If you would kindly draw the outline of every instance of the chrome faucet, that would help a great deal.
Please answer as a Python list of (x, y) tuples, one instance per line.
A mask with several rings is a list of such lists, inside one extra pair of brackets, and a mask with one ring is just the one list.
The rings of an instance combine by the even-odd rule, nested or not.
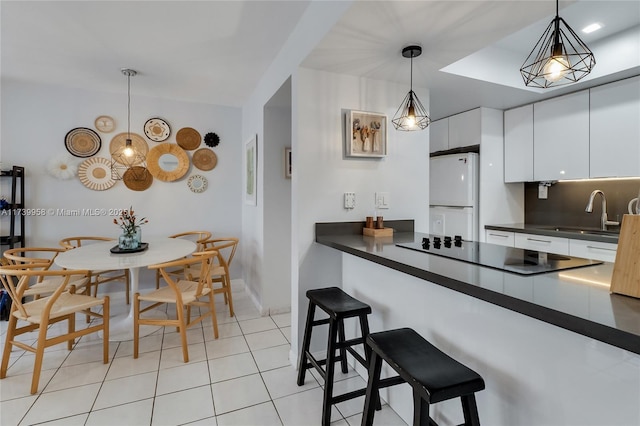
[(607, 230), (607, 225), (619, 225), (619, 222), (613, 221), (608, 221), (607, 210), (607, 205), (605, 195), (603, 191), (599, 190), (594, 190), (591, 194), (587, 205), (585, 209), (586, 213), (591, 213), (593, 210), (593, 203), (596, 195), (600, 194), (602, 198), (602, 204), (601, 225), (601, 230)]

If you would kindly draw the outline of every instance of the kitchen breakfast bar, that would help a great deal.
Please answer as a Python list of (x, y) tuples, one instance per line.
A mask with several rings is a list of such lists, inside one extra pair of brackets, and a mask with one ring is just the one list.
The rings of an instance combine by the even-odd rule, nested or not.
[[(614, 264), (605, 263), (529, 275), (517, 274), (406, 248), (433, 236), (413, 232), (413, 220), (387, 222), (395, 231), (393, 237), (370, 237), (362, 235), (362, 222), (316, 223), (316, 243), (341, 251), (343, 290), (372, 307), (369, 323), (372, 332), (410, 326), (440, 349), (479, 373), (486, 381), (486, 389), (476, 394), (481, 423), (490, 425), (640, 425), (640, 300), (608, 292)], [(412, 399), (409, 386), (388, 388), (381, 395), (407, 423), (411, 423)], [(432, 417), (441, 425), (461, 424), (463, 420), (456, 400), (434, 405)], [(347, 333), (355, 334), (354, 323)], [(366, 371), (358, 370), (365, 377)]]

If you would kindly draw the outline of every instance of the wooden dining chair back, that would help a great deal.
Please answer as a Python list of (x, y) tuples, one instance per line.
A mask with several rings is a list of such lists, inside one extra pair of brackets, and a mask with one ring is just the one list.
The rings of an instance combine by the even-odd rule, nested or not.
[(67, 249), (71, 249), (81, 247), (84, 243), (99, 242), (111, 241), (115, 241), (115, 239), (110, 237), (90, 236), (76, 236), (74, 237), (69, 237), (61, 239), (59, 243), (63, 248)]
[(211, 239), (212, 233), (208, 231), (188, 231), (181, 233), (175, 234), (170, 236), (170, 238), (179, 238), (191, 240), (197, 244), (197, 252), (203, 251), (204, 246), (203, 245), (204, 241)]
[[(45, 271), (50, 270), (54, 265), (54, 261), (58, 254), (66, 250), (54, 247), (24, 247), (5, 250), (2, 255), (13, 265), (19, 265), (26, 269)], [(29, 276), (29, 283), (23, 294), (24, 297), (33, 296), (34, 298), (53, 293), (58, 287), (62, 281), (60, 277), (54, 276), (33, 274)], [(85, 280), (81, 280), (71, 279), (78, 282), (73, 283), (76, 293), (82, 293), (88, 291), (89, 283)]]
[[(208, 231), (188, 231), (186, 232), (180, 233), (169, 236), (169, 238), (177, 238), (186, 239), (192, 241), (197, 244), (196, 251), (198, 252), (203, 251), (204, 247), (203, 242), (211, 238), (212, 233)], [(171, 275), (177, 277), (184, 277), (184, 267), (177, 267), (172, 270), (167, 270), (166, 272)], [(161, 274), (159, 270), (156, 270), (156, 290), (160, 287)]]
[[(125, 285), (125, 291), (126, 303), (130, 305), (130, 284), (129, 269), (124, 269), (122, 270), (96, 270), (92, 271), (92, 279), (89, 285), (91, 287), (90, 291), (93, 296), (97, 296), (98, 288), (99, 285), (115, 281), (122, 281)], [(95, 236), (76, 236), (64, 238), (58, 242), (65, 250), (69, 250), (74, 249), (83, 245), (99, 242), (112, 241), (116, 242), (114, 238)]]
[[(188, 328), (210, 317), (213, 325), (214, 339), (218, 339), (218, 330), (214, 299), (209, 272), (217, 252), (213, 251), (195, 252), (191, 257), (149, 266), (148, 268), (158, 270), (168, 285), (143, 295), (139, 293), (134, 294), (134, 358), (138, 358), (139, 334), (140, 325), (167, 326), (175, 326), (180, 334), (183, 353), (183, 359), (185, 363), (189, 361), (186, 332)], [(176, 276), (171, 273), (176, 268), (184, 268), (196, 264), (204, 271), (208, 271), (201, 278), (192, 281)], [(144, 313), (166, 304), (175, 306), (175, 318), (155, 318), (141, 317)], [(191, 317), (193, 307), (199, 308), (199, 314), (196, 318)], [(143, 308), (140, 302), (147, 302), (151, 304)]]
[[(231, 285), (231, 281), (229, 269), (236, 252), (239, 239), (234, 237), (223, 237), (206, 240), (203, 244), (205, 250), (213, 250), (217, 252), (210, 272), (212, 285), (215, 294), (223, 293), (224, 297), (224, 301), (229, 307), (230, 316), (234, 316), (233, 302)], [(198, 265), (188, 267), (185, 271), (186, 279), (196, 279), (200, 277), (201, 273)]]
[[(40, 264), (34, 263), (27, 268), (19, 264), (0, 267), (0, 280), (4, 289), (11, 298), (12, 302), (0, 368), (0, 379), (4, 379), (7, 375), (9, 360), (13, 346), (35, 354), (31, 390), (31, 395), (37, 392), (44, 353), (46, 348), (67, 341), (68, 350), (72, 349), (76, 338), (99, 331), (103, 332), (103, 362), (108, 364), (109, 306), (109, 297), (99, 298), (87, 295), (74, 293), (72, 285), (80, 280), (86, 281), (90, 280), (90, 270), (46, 270), (47, 263)], [(25, 303), (25, 294), (29, 289), (29, 281), (35, 277), (55, 278), (60, 284), (50, 295)], [(101, 315), (95, 314), (102, 319), (83, 329), (76, 330), (75, 315), (102, 305)], [(38, 338), (32, 346), (16, 338), (23, 334), (38, 329)], [(49, 329), (49, 325), (65, 320), (69, 322), (67, 332), (48, 337), (48, 333), (60, 330), (57, 326)]]

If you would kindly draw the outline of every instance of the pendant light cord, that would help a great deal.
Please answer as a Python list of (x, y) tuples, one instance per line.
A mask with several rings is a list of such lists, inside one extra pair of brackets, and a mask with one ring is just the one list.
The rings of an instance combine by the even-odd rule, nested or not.
[(127, 104), (128, 114), (128, 124), (127, 133), (128, 139), (132, 139), (130, 137), (130, 98), (131, 100), (130, 93), (130, 80), (131, 76), (129, 72), (127, 75), (128, 83), (128, 100)]
[(559, 0), (556, 0), (556, 8), (555, 27), (554, 46), (558, 45), (560, 42), (560, 28), (559, 7)]
[(410, 62), (411, 66), (410, 75), (410, 90), (413, 91), (412, 88), (412, 84), (413, 66), (413, 57), (414, 55), (412, 51)]

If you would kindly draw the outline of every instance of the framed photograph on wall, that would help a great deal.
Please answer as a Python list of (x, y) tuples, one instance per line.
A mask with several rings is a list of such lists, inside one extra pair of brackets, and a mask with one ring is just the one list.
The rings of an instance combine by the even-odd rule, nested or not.
[(346, 112), (345, 123), (345, 155), (348, 157), (360, 157), (381, 158), (387, 156), (387, 116), (379, 113), (351, 110)]
[(290, 179), (292, 175), (292, 155), (291, 148), (288, 147), (284, 149), (284, 172), (285, 178)]
[(245, 145), (244, 157), (245, 167), (245, 204), (257, 205), (257, 135), (254, 135)]

